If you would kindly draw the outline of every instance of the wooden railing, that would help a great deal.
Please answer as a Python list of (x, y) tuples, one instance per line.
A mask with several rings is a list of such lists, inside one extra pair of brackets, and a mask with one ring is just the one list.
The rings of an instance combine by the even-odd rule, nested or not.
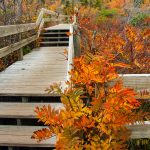
[[(36, 26), (39, 27), (38, 34), (39, 37), (41, 30), (42, 30), (45, 23), (48, 22), (57, 22), (57, 23), (61, 22), (61, 24), (64, 20), (65, 19), (69, 19), (69, 16), (65, 15), (62, 15), (57, 13), (53, 11), (42, 8), (40, 13), (38, 17), (36, 22)], [(44, 15), (47, 14), (50, 16), (47, 18), (45, 18)]]
[[(61, 15), (60, 15), (57, 13), (49, 10), (43, 9), (42, 9), (35, 23), (24, 24), (16, 25), (0, 26), (0, 37), (5, 37), (10, 35), (19, 34), (25, 32), (38, 29), (37, 30), (37, 34), (22, 40), (21, 37), (19, 42), (15, 43), (0, 49), (0, 58), (1, 58), (17, 50), (20, 50), (20, 58), (21, 60), (23, 56), (22, 54), (22, 50), (21, 48), (36, 40), (40, 34), (40, 33), (44, 26), (45, 22), (57, 22), (55, 23), (63, 22), (66, 18), (69, 19), (69, 16)], [(150, 81), (150, 75), (144, 75), (140, 74), (142, 75), (123, 75), (124, 82), (127, 87), (131, 87), (135, 89), (136, 90), (140, 90), (144, 88), (149, 89)], [(72, 34), (69, 38), (68, 60), (68, 71), (70, 71), (72, 66), (74, 54), (74, 49), (73, 32), (73, 28), (76, 22), (76, 18), (74, 18), (74, 20), (73, 24), (70, 25), (70, 31)], [(149, 125), (146, 125), (147, 128), (146, 133), (145, 131), (142, 135), (142, 130), (146, 127), (144, 126), (140, 126), (136, 125), (138, 126), (130, 126), (131, 130), (133, 131), (133, 135), (135, 134), (134, 132), (138, 132), (137, 136), (131, 136), (133, 138), (149, 138), (149, 131), (150, 133), (149, 127), (150, 129)], [(43, 15), (47, 14), (49, 16), (45, 18), (44, 17), (46, 16)], [(69, 80), (69, 73), (67, 76), (67, 80)], [(136, 127), (137, 131), (134, 130)]]
[(74, 49), (73, 36), (73, 24), (71, 24), (70, 27), (70, 31), (71, 35), (69, 37), (69, 42), (68, 55), (68, 59), (67, 72), (67, 80), (69, 81), (70, 80), (70, 76), (69, 72), (71, 71), (73, 62), (74, 54)]
[[(60, 15), (57, 13), (53, 11), (42, 8), (37, 19), (35, 23), (31, 23), (25, 24), (14, 25), (0, 26), (0, 38), (16, 34), (20, 34), (24, 32), (27, 32), (33, 30), (37, 30), (36, 33), (38, 34), (32, 35), (32, 36), (22, 40), (20, 35), (19, 42), (15, 43), (0, 49), (0, 58), (1, 58), (17, 50), (21, 51), (20, 52), (20, 58), (18, 59), (22, 60), (23, 59), (23, 55), (22, 48), (23, 47), (29, 44), (34, 41), (39, 37), (40, 33), (44, 26), (45, 22), (54, 22), (58, 23), (60, 22), (62, 23), (65, 19), (69, 20), (69, 16), (64, 15)], [(46, 17), (43, 15), (47, 14), (48, 16), (47, 18), (43, 18)]]

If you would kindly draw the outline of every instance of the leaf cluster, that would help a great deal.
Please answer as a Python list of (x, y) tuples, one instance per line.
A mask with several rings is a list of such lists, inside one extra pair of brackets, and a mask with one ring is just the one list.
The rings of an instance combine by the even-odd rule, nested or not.
[(127, 141), (130, 135), (130, 131), (126, 127), (127, 124), (132, 124), (136, 121), (142, 121), (144, 113), (135, 111), (140, 107), (140, 102), (135, 99), (135, 94), (132, 89), (128, 89), (123, 87), (121, 82), (114, 82), (115, 79), (117, 79), (118, 75), (116, 72), (116, 67), (123, 68), (128, 66), (122, 63), (112, 63), (113, 57), (110, 56), (106, 58), (98, 53), (94, 55), (89, 53), (74, 60), (74, 67), (70, 73), (71, 77), (70, 81), (65, 83), (69, 86), (63, 91), (60, 86), (56, 83), (48, 88), (49, 93), (56, 92), (61, 95), (61, 101), (63, 104), (63, 108), (57, 110), (48, 105), (48, 107), (44, 106), (41, 108), (37, 107), (35, 110), (40, 121), (44, 123), (48, 127), (34, 132), (32, 138), (37, 139), (41, 141), (56, 135), (57, 139), (56, 145), (56, 149), (99, 149), (103, 149), (107, 150), (114, 149), (127, 149), (126, 141)]

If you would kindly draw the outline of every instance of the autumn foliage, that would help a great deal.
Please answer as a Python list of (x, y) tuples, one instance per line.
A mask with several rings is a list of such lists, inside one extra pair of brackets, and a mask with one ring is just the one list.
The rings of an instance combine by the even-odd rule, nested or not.
[(95, 54), (95, 52), (99, 52), (101, 55), (105, 55), (106, 56), (112, 53), (114, 57), (113, 61), (116, 62), (120, 62), (120, 61), (130, 65), (131, 67), (127, 69), (119, 69), (119, 73), (149, 73), (150, 71), (150, 65), (149, 67), (150, 62), (149, 53), (150, 55), (149, 46), (150, 29), (146, 27), (144, 28), (137, 28), (129, 24), (126, 24), (122, 21), (115, 18), (108, 19), (104, 21), (95, 21), (99, 19), (91, 12), (95, 12), (95, 11), (91, 9), (89, 10), (90, 14), (88, 16), (88, 13), (82, 8), (81, 10), (80, 8), (80, 13), (78, 16), (79, 28), (78, 28), (80, 35), (81, 41), (80, 46), (83, 54), (84, 53), (89, 52)]
[(70, 72), (70, 81), (66, 81), (67, 87), (64, 91), (61, 87), (61, 85), (56, 83), (50, 86), (47, 90), (48, 93), (56, 93), (60, 95), (61, 100), (63, 107), (59, 109), (55, 109), (50, 106), (37, 107), (35, 111), (40, 122), (43, 122), (46, 127), (33, 133), (32, 138), (37, 139), (39, 142), (50, 138), (51, 137), (56, 136), (56, 149), (64, 150), (62, 149), (82, 150), (87, 149), (92, 150), (98, 149), (107, 150), (114, 150), (126, 149), (128, 148), (127, 141), (129, 140), (131, 132), (128, 130), (127, 126), (133, 124), (137, 121), (143, 122), (144, 119), (148, 119), (148, 114), (142, 112), (139, 108), (141, 104), (136, 98), (136, 93), (131, 89), (123, 87), (122, 81), (117, 79), (119, 78), (118, 71), (122, 73), (140, 73), (141, 71), (145, 73), (149, 72), (149, 66), (144, 64), (149, 64), (150, 59), (146, 56), (149, 54), (148, 44), (149, 34), (149, 29), (145, 29), (141, 30), (130, 25), (126, 25), (120, 26), (118, 20), (108, 18), (103, 22), (99, 21), (97, 9), (85, 7), (80, 7), (80, 13), (76, 14), (78, 18), (78, 28), (74, 34), (80, 37), (81, 42), (80, 46), (83, 56), (74, 59), (73, 68)]
[(142, 114), (143, 113), (135, 111), (139, 108), (140, 104), (135, 98), (135, 93), (132, 89), (128, 89), (123, 87), (121, 81), (115, 82), (113, 81), (119, 76), (116, 72), (117, 67), (121, 68), (128, 67), (128, 66), (122, 63), (112, 63), (113, 57), (111, 54), (107, 58), (99, 54), (94, 55), (89, 53), (74, 60), (74, 68), (70, 71), (71, 79), (66, 84), (69, 86), (63, 91), (58, 83), (51, 86), (48, 90), (49, 93), (54, 92), (60, 95), (63, 108), (57, 110), (53, 108), (49, 105), (48, 107), (44, 106), (41, 108), (37, 107), (35, 110), (40, 121), (44, 123), (48, 127), (34, 132), (32, 138), (36, 139), (39, 141), (47, 139), (53, 136), (57, 137), (56, 145), (56, 149), (103, 149), (107, 150), (116, 149), (126, 149), (127, 147), (126, 142), (130, 136), (130, 132), (125, 125), (132, 124), (136, 121), (140, 121), (143, 119)]

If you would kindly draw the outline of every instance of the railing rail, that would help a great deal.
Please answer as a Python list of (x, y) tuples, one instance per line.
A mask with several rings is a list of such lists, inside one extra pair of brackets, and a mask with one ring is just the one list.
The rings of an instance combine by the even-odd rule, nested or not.
[(24, 24), (14, 25), (0, 26), (0, 37), (3, 37), (15, 34), (24, 32), (32, 30), (36, 28), (36, 24), (34, 23), (30, 23), (28, 24)]
[(74, 54), (74, 49), (73, 36), (73, 24), (71, 24), (70, 27), (70, 31), (71, 35), (69, 37), (69, 42), (68, 55), (68, 60), (67, 73), (67, 80), (69, 81), (70, 80), (70, 76), (69, 72), (71, 71), (73, 62)]
[[(45, 22), (49, 22), (53, 21), (54, 23), (54, 19), (51, 18), (56, 18), (55, 22), (59, 23), (59, 21), (61, 21), (65, 18), (69, 18), (69, 16), (65, 15), (63, 15), (59, 14), (53, 11), (42, 8), (37, 19), (35, 23), (22, 24), (14, 25), (0, 26), (0, 38), (16, 34), (18, 34), (32, 30), (38, 29), (37, 30), (37, 34), (32, 37), (21, 40), (21, 38), (20, 37), (20, 41), (16, 43), (10, 45), (0, 49), (0, 58), (1, 58), (9, 54), (14, 51), (18, 50), (28, 44), (34, 41), (39, 37), (40, 33), (44, 26)], [(44, 18), (45, 16), (43, 15), (48, 14), (49, 20)], [(22, 52), (21, 53), (22, 55)]]
[[(70, 16), (66, 15), (59, 14), (53, 11), (42, 8), (40, 13), (38, 17), (36, 22), (36, 26), (39, 27), (38, 30), (38, 38), (40, 34), (42, 29), (43, 29), (43, 27), (46, 21), (47, 22), (51, 22), (52, 20), (52, 22), (56, 21), (57, 22), (61, 21), (65, 18), (70, 18), (68, 17)], [(46, 14), (50, 15), (49, 18), (45, 18), (44, 15)], [(55, 21), (54, 19), (55, 17)]]

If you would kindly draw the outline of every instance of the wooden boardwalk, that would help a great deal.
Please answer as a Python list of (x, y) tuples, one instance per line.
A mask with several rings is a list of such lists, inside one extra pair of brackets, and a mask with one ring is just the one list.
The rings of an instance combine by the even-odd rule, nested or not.
[(61, 30), (59, 29), (64, 30), (65, 30), (70, 28), (70, 24), (60, 24), (50, 27), (44, 29), (47, 30)]
[(18, 147), (16, 146), (23, 147), (54, 147), (54, 144), (56, 140), (56, 137), (53, 137), (47, 140), (40, 142), (40, 143), (35, 140), (36, 139), (31, 139), (31, 135), (33, 132), (42, 128), (42, 126), (11, 126), (7, 125), (7, 126), (0, 125), (0, 146), (9, 146), (14, 147), (12, 146)]
[[(42, 9), (36, 22), (24, 25), (20, 25), (0, 26), (0, 37), (5, 37), (9, 35), (18, 34), (32, 30), (34, 30), (38, 28), (38, 32), (33, 36), (26, 39), (20, 39), (20, 41), (16, 43), (0, 49), (0, 58), (1, 58), (13, 52), (14, 51), (18, 51), (20, 55), (19, 59), (23, 61), (18, 61), (13, 64), (0, 73), (0, 141), (0, 150), (1, 150), (1, 146), (8, 146), (8, 150), (16, 150), (15, 147), (41, 147), (42, 150), (44, 150), (44, 147), (54, 147), (56, 139), (57, 138), (53, 137), (48, 140), (38, 143), (34, 140), (30, 138), (33, 132), (37, 130), (42, 128), (40, 123), (37, 127), (37, 124), (33, 121), (37, 121), (34, 110), (36, 106), (50, 105), (54, 108), (58, 108), (63, 107), (60, 101), (59, 95), (53, 94), (48, 94), (44, 91), (51, 84), (55, 82), (62, 82), (62, 88), (66, 87), (65, 86), (65, 81), (69, 79), (68, 71), (73, 67), (71, 65), (76, 51), (75, 46), (73, 34), (68, 37), (66, 32), (70, 32), (73, 33), (74, 27), (76, 20), (74, 17), (74, 22), (70, 24), (60, 24), (47, 28), (43, 25), (49, 20), (51, 20), (54, 16), (57, 23), (58, 23), (58, 19), (63, 20), (64, 17), (70, 17), (65, 15), (59, 15), (55, 12), (49, 11), (51, 10)], [(150, 74), (145, 75), (136, 75), (120, 75), (123, 81), (125, 86), (135, 89), (137, 91), (150, 89)], [(131, 138), (150, 138), (150, 127), (149, 122), (144, 125), (139, 125), (129, 126), (132, 132)], [(41, 47), (33, 49), (32, 52), (24, 56), (21, 48), (36, 40), (40, 36), (41, 38), (40, 45)], [(63, 53), (66, 48), (68, 51), (68, 55), (67, 60)], [(48, 14), (49, 18), (46, 19), (44, 14)], [(52, 100), (48, 101), (50, 97)], [(43, 33), (41, 32), (44, 27)]]
[(35, 49), (30, 53), (24, 56), (24, 60), (23, 61), (19, 61), (13, 64), (5, 70), (4, 71), (0, 73), (0, 95), (11, 95), (15, 96), (16, 95), (25, 96), (29, 95), (34, 96), (35, 94), (40, 96), (42, 95), (46, 95), (48, 94), (44, 91), (48, 86), (54, 82), (58, 82), (62, 81), (62, 82), (66, 81), (67, 73), (67, 61), (63, 53), (64, 49), (68, 47), (40, 47), (42, 48), (37, 48)]
[(34, 111), (37, 106), (39, 107), (51, 105), (52, 108), (59, 109), (63, 107), (63, 105), (62, 104), (53, 102), (54, 103), (24, 103), (12, 102), (14, 103), (6, 102), (8, 103), (5, 102), (1, 103), (0, 104), (0, 118), (17, 118), (15, 119), (19, 118), (21, 119), (25, 118), (29, 118), (31, 119), (36, 118), (36, 113)]

